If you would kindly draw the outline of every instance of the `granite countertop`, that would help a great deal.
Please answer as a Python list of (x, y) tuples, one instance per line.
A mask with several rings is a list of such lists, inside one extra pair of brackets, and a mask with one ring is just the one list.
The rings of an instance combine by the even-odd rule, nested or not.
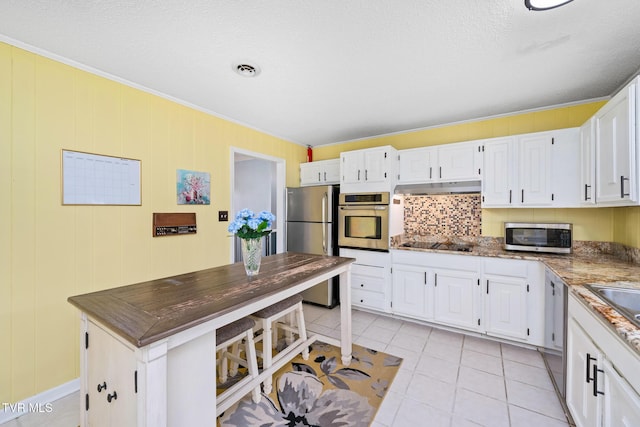
[(596, 284), (605, 286), (631, 288), (640, 290), (640, 264), (623, 259), (623, 257), (597, 250), (598, 243), (579, 244), (573, 254), (542, 254), (530, 252), (507, 251), (503, 249), (501, 242), (495, 239), (483, 238), (476, 240), (460, 240), (459, 243), (473, 244), (471, 252), (447, 251), (432, 249), (421, 249), (401, 246), (407, 239), (402, 238), (395, 238), (391, 249), (440, 253), (457, 254), (463, 256), (478, 256), (541, 261), (554, 273), (563, 280), (573, 294), (577, 296), (588, 307), (608, 323), (612, 329), (640, 355), (640, 329), (624, 317), (608, 303), (586, 288), (584, 284)]

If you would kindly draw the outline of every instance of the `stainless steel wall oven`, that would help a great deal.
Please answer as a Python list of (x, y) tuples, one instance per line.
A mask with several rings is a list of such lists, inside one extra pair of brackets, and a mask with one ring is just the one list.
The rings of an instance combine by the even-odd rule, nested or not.
[(390, 193), (386, 192), (379, 193), (341, 193), (339, 197), (338, 222), (338, 245), (342, 247), (385, 251), (389, 251), (389, 215)]

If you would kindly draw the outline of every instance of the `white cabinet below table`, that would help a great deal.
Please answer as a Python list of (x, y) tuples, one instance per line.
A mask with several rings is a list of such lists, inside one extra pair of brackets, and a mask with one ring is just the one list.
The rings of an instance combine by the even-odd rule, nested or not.
[(82, 387), (86, 394), (83, 399), (84, 403), (82, 410), (83, 425), (119, 427), (129, 425), (136, 425), (137, 419), (137, 365), (133, 349), (91, 321), (86, 319), (85, 344), (83, 348), (82, 357), (86, 360), (87, 371), (86, 382)]

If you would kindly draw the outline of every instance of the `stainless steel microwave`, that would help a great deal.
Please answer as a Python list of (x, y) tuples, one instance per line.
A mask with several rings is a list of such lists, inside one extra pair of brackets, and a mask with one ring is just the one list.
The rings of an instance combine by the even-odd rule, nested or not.
[(564, 254), (572, 252), (572, 224), (564, 223), (505, 223), (504, 244), (505, 250), (529, 251), (548, 253), (559, 253)]

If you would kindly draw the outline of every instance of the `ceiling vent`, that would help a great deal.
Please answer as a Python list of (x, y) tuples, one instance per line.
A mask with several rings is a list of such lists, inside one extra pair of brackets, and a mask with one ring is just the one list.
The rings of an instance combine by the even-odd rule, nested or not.
[(256, 77), (260, 73), (260, 69), (258, 66), (254, 65), (244, 62), (240, 63), (233, 64), (233, 70), (238, 74), (244, 77)]

